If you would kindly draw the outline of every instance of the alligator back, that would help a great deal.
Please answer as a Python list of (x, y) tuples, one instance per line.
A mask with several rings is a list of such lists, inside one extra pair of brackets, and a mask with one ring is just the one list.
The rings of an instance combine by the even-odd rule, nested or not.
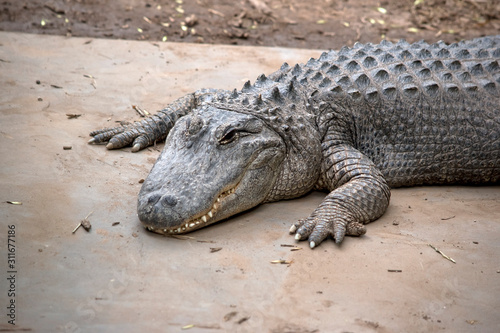
[(448, 45), (442, 42), (430, 45), (424, 42), (412, 44), (402, 41), (397, 43), (383, 42), (377, 45), (369, 44), (357, 44), (352, 48), (345, 47), (338, 52), (325, 53), (317, 60), (311, 59), (307, 64), (276, 72), (271, 77), (282, 82), (294, 76), (307, 88), (312, 104), (327, 105), (317, 109), (319, 129), (323, 137), (331, 137), (332, 132), (348, 140), (350, 144), (372, 159), (392, 187), (425, 184), (478, 183), (499, 182), (500, 175), (500, 36), (482, 38)]

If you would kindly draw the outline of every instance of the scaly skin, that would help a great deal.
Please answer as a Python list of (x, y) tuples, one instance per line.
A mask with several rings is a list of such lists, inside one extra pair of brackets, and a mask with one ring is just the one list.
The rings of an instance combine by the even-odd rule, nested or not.
[(366, 232), (365, 224), (380, 218), (389, 204), (391, 187), (431, 184), (468, 184), (497, 183), (500, 179), (500, 35), (452, 44), (400, 43), (361, 44), (324, 54), (319, 58), (291, 68), (287, 63), (268, 77), (261, 75), (252, 86), (248, 81), (240, 91), (202, 90), (183, 97), (155, 115), (131, 126), (92, 132), (91, 142), (98, 143), (109, 140), (108, 149), (120, 148), (132, 144), (135, 152), (167, 137), (165, 148), (142, 187), (138, 200), (138, 217), (149, 230), (166, 234), (184, 233), (200, 228), (266, 202), (295, 198), (315, 189), (329, 192), (323, 202), (309, 217), (294, 224), (290, 230), (297, 240), (308, 240), (312, 249), (330, 235), (340, 244), (345, 235), (361, 236)]

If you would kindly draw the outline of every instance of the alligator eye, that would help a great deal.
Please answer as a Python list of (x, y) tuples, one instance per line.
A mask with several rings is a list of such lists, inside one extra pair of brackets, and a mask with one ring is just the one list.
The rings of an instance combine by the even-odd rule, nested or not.
[(219, 139), (220, 144), (227, 144), (235, 140), (238, 136), (238, 132), (234, 129), (231, 129), (227, 131), (220, 140)]

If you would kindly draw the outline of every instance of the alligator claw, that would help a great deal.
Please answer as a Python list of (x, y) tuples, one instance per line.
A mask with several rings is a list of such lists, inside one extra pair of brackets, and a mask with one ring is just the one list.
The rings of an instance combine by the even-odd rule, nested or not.
[(134, 140), (132, 144), (132, 152), (137, 152), (147, 147), (152, 143), (151, 141), (155, 142), (154, 141), (154, 140), (149, 139), (149, 138), (146, 134), (142, 134), (142, 135), (137, 136)]
[[(99, 130), (93, 131), (89, 134), (92, 138), (87, 142), (90, 144), (97, 144), (105, 142), (113, 138), (122, 133), (126, 130), (126, 127), (122, 126), (118, 126), (120, 127), (110, 128), (106, 128)], [(114, 148), (109, 148), (107, 149), (112, 149), (117, 147), (112, 147)]]
[(320, 219), (316, 217), (310, 217), (307, 219), (301, 220), (291, 226), (289, 230), (291, 234), (295, 234), (294, 239), (299, 241), (308, 239), (310, 248), (314, 248), (320, 244), (325, 239), (330, 235), (335, 241), (335, 243), (340, 244), (346, 235), (353, 236), (360, 236), (366, 233), (366, 227), (362, 224), (358, 222), (347, 222), (344, 220), (336, 220)]
[(142, 149), (140, 144), (139, 143), (135, 143), (137, 144), (134, 144), (131, 150), (133, 152), (137, 152)]
[(334, 223), (334, 228), (333, 226), (334, 232), (333, 230), (334, 235), (333, 236), (335, 240), (335, 243), (340, 244), (343, 240), (346, 234), (346, 224), (344, 221), (338, 222), (340, 221), (336, 221), (336, 223)]

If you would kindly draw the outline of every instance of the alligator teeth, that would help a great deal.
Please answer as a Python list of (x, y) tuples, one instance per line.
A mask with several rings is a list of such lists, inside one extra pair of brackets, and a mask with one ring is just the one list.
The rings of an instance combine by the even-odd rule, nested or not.
[(228, 190), (220, 195), (213, 204), (211, 210), (201, 217), (186, 223), (176, 229), (170, 229), (166, 228), (161, 230), (160, 228), (156, 229), (150, 226), (145, 227), (147, 230), (163, 234), (172, 233), (181, 233), (186, 231), (190, 231), (193, 228), (197, 226), (201, 223), (207, 223), (210, 218), (211, 220), (218, 209), (223, 198), (231, 194), (235, 194), (235, 188), (231, 188), (233, 189)]

